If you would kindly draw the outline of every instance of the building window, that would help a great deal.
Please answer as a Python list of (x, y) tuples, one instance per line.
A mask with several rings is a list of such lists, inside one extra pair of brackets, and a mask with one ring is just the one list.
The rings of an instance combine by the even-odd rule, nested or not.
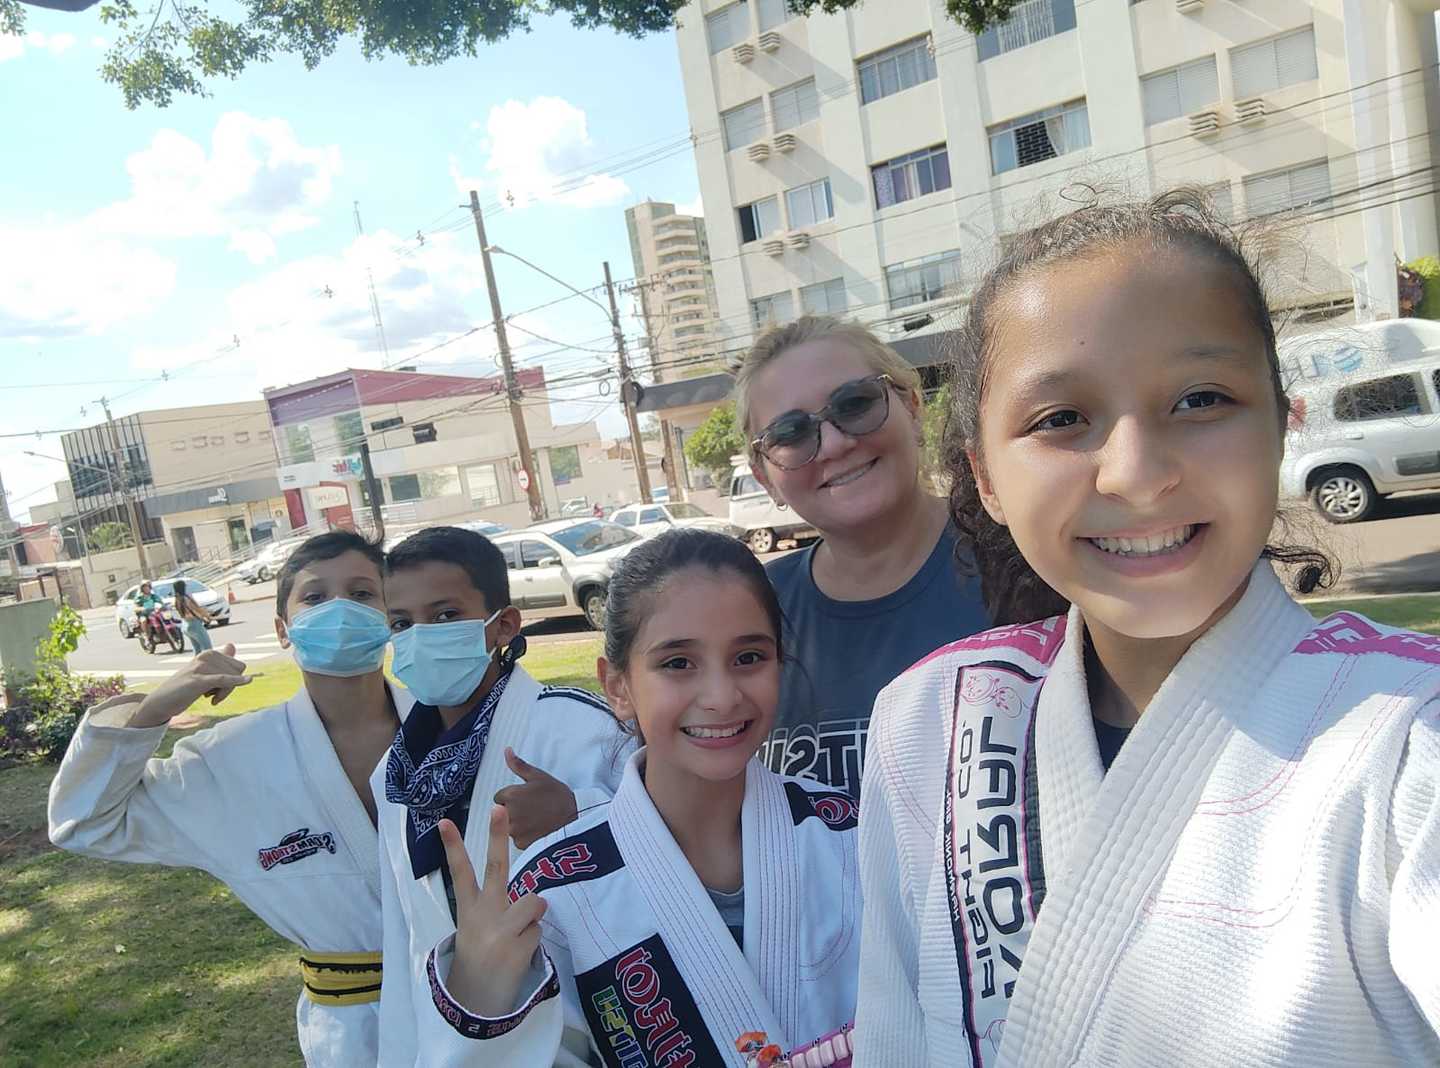
[(845, 285), (842, 278), (837, 278), (824, 282), (804, 287), (799, 290), (802, 314), (811, 315), (839, 315), (845, 311), (846, 303)]
[(1192, 113), (1219, 98), (1218, 78), (1215, 56), (1210, 56), (1171, 70), (1146, 76), (1140, 79), (1146, 122), (1151, 125)]
[(872, 175), (877, 207), (882, 208), (951, 187), (951, 180), (947, 152), (944, 145), (938, 145), (872, 166)]
[(285, 427), (286, 453), (289, 463), (313, 462), (315, 458), (315, 452), (308, 424), (290, 424)]
[(936, 68), (929, 37), (925, 36), (908, 41), (862, 60), (859, 64), (859, 75), (862, 103), (866, 104), (936, 78)]
[(1282, 171), (1248, 177), (1243, 180), (1246, 213), (1249, 217), (1254, 218), (1306, 207), (1328, 199), (1331, 191), (1328, 161), (1321, 160)]
[(675, 329), (674, 333), (677, 338), (686, 338), (700, 336), (706, 334), (706, 327), (702, 326), (686, 326)]
[(555, 484), (559, 485), (567, 483), (582, 476), (580, 457), (577, 445), (549, 448), (552, 477)]
[(739, 207), (738, 213), (742, 244), (755, 241), (780, 229), (780, 218), (779, 203), (777, 197), (770, 197)]
[(237, 445), (244, 445), (250, 443), (250, 432), (246, 431), (236, 431), (234, 435), (234, 440)]
[(815, 82), (812, 78), (771, 93), (771, 111), (776, 132), (787, 130), (817, 119), (819, 114)]
[(893, 311), (939, 299), (957, 292), (960, 286), (960, 254), (958, 249), (928, 256), (887, 267), (885, 273), (889, 308)]
[(818, 222), (832, 218), (834, 214), (831, 190), (829, 178), (821, 180), (787, 190), (785, 195), (790, 229), (794, 229), (813, 225)]
[(770, 326), (784, 324), (794, 319), (792, 294), (788, 290), (750, 300), (753, 321), (757, 330), (762, 330)]
[(765, 133), (765, 117), (762, 99), (757, 99), (722, 113), (726, 148), (730, 150), (744, 147), (759, 139)]
[(390, 501), (400, 503), (456, 495), (460, 492), (459, 470), (455, 467), (441, 467), (415, 473), (392, 476), (387, 479)]
[(1087, 108), (1084, 100), (1018, 118), (988, 129), (993, 173), (998, 174), (1037, 163), (1090, 146), (1091, 142)]
[(747, 38), (749, 34), (749, 17), (747, 5), (744, 0), (735, 3), (712, 13), (706, 17), (706, 27), (709, 50), (712, 55), (720, 52)]
[(764, 32), (782, 24), (795, 16), (788, 8), (787, 0), (758, 0), (757, 11), (760, 31)]
[(347, 452), (357, 449), (359, 444), (364, 440), (364, 434), (362, 414), (358, 411), (342, 413), (334, 417), (333, 423), (337, 447), (343, 452)]
[(1283, 87), (1316, 79), (1318, 74), (1313, 27), (1306, 28), (1262, 42), (1231, 50), (1231, 65), (1236, 99), (1243, 99)]
[(691, 251), (682, 251), (663, 254), (658, 257), (658, 263), (664, 265), (676, 262), (688, 260), (692, 261), (698, 258), (698, 253)]
[(1014, 8), (1005, 21), (984, 31), (976, 39), (978, 58), (983, 61), (1004, 53), (1035, 43), (1076, 28), (1075, 0), (1025, 0)]
[(494, 464), (481, 464), (467, 467), (464, 472), (471, 502), (478, 507), (498, 506), (502, 502)]

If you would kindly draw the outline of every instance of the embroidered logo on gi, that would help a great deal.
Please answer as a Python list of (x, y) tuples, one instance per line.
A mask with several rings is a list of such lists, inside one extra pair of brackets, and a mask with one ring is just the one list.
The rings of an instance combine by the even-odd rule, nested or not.
[(604, 877), (625, 866), (607, 823), (601, 823), (583, 833), (564, 839), (531, 860), (510, 881), (508, 891), (512, 902), (524, 895), (568, 884)]
[(576, 975), (576, 986), (592, 1034), (607, 1068), (702, 1068), (729, 1063), (714, 1044), (705, 1021), (658, 933), (593, 969)]
[(841, 831), (855, 828), (858, 823), (858, 803), (847, 794), (840, 792), (812, 792), (793, 782), (785, 782), (784, 786), (794, 825), (799, 826), (806, 818), (817, 817), (832, 830)]
[(1411, 632), (1383, 633), (1362, 617), (1348, 612), (1341, 612), (1328, 617), (1300, 642), (1295, 651), (1301, 654), (1321, 654), (1326, 653), (1357, 654), (1369, 652), (1382, 652), (1418, 662), (1440, 664), (1440, 637)]
[(267, 848), (261, 848), (258, 852), (259, 863), (263, 870), (268, 871), (278, 864), (289, 864), (315, 855), (323, 850), (335, 855), (336, 849), (334, 837), (330, 832), (311, 833), (306, 826), (284, 836), (277, 845)]

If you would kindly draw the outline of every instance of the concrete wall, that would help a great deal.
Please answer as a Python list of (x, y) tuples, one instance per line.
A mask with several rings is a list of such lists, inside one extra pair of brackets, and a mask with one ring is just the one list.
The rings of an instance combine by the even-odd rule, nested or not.
[(113, 602), (116, 597), (143, 578), (154, 578), (174, 569), (174, 553), (166, 543), (146, 543), (145, 548), (147, 568), (142, 576), (135, 550), (131, 548), (102, 553), (92, 553), (82, 562), (92, 605), (98, 606)]
[(57, 604), (47, 599), (25, 601), (0, 606), (0, 667), (7, 671), (31, 672), (35, 664), (35, 651), (37, 643), (48, 635), (49, 622), (57, 613)]
[(258, 478), (271, 473), (276, 462), (267, 404), (262, 400), (143, 412), (139, 414), (157, 493)]

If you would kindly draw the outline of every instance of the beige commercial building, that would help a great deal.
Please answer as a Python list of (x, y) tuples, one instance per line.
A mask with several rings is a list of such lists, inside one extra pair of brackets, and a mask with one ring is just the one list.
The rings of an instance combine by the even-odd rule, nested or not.
[(681, 18), (678, 42), (707, 222), (720, 316), (716, 331), (726, 348), (742, 345), (767, 324), (810, 311), (843, 313), (873, 323), (917, 364), (932, 360), (941, 346), (923, 340), (956, 325), (964, 300), (1010, 235), (1067, 207), (1061, 191), (1078, 181), (1143, 194), (1181, 183), (1208, 186), (1217, 207), (1235, 218), (1268, 216), (1297, 241), (1271, 262), (1274, 302), (1303, 312), (1296, 318), (1383, 317), (1396, 314), (1395, 262), (1437, 252), (1434, 176), (1438, 104), (1433, 0), (1025, 0), (1006, 23), (976, 37), (948, 17), (941, 0), (884, 0), (835, 15), (793, 16), (783, 0), (701, 0)]
[[(351, 370), (264, 392), (279, 455), (275, 471), (291, 525), (371, 527), (371, 504), (359, 445), (368, 443), (371, 469), (379, 487), (381, 517), (388, 531), (435, 523), (481, 519), (512, 527), (526, 526), (531, 519), (520, 459), (503, 380), (410, 372)], [(559, 516), (568, 502), (583, 502), (587, 508), (625, 492), (621, 465), (603, 456), (595, 423), (553, 424), (543, 368), (521, 368), (515, 372), (545, 515)]]

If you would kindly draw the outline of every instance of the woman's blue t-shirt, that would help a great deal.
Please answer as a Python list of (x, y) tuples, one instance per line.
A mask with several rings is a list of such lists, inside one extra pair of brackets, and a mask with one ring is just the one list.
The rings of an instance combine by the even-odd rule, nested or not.
[(776, 725), (761, 752), (766, 764), (779, 773), (813, 778), (858, 797), (868, 725), (875, 697), (889, 682), (934, 649), (990, 627), (977, 580), (962, 574), (955, 560), (956, 530), (948, 524), (925, 563), (903, 587), (884, 597), (863, 601), (836, 601), (818, 590), (810, 568), (819, 543), (771, 562), (766, 568), (785, 612), (785, 657)]

